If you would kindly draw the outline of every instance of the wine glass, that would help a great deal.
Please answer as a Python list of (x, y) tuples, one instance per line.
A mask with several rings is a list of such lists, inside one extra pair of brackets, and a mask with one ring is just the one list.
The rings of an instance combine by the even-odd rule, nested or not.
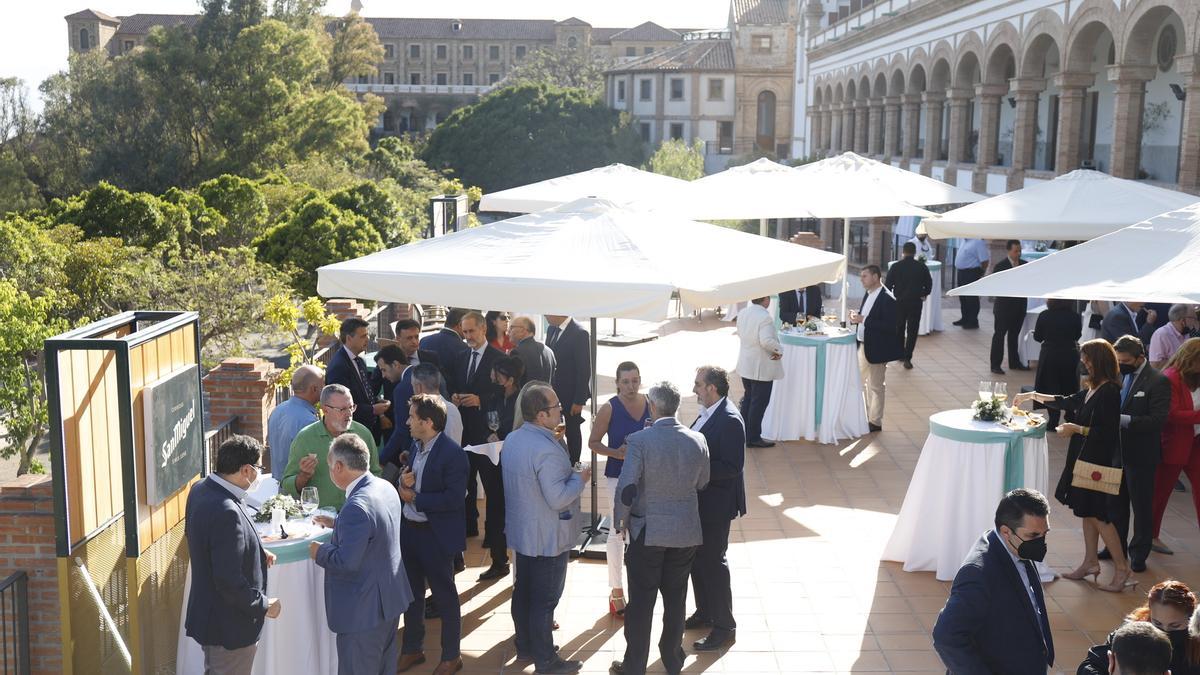
[(998, 381), (993, 383), (993, 396), (1003, 403), (1007, 398), (1007, 383)]
[(308, 486), (301, 489), (300, 502), (302, 512), (307, 516), (311, 515), (319, 506), (319, 494), (316, 486)]
[(498, 431), (500, 423), (498, 411), (493, 410), (487, 412), (487, 426), (494, 434)]
[(993, 390), (991, 381), (980, 381), (979, 383), (978, 390), (979, 400), (984, 401), (988, 401), (991, 399)]

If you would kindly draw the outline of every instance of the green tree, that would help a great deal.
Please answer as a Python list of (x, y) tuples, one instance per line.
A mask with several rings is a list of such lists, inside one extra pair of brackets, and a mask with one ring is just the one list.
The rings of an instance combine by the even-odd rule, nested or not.
[[(314, 364), (319, 342), (322, 336), (336, 336), (340, 327), (340, 320), (334, 315), (327, 312), (320, 298), (314, 296), (307, 298), (298, 308), (287, 294), (277, 294), (267, 301), (264, 308), (264, 316), (271, 325), (281, 332), (289, 336), (290, 342), (285, 349), (290, 357), (289, 367), (277, 376), (279, 382), (289, 382), (293, 372), (302, 365)], [(310, 341), (301, 336), (299, 320), (303, 318), (308, 327), (314, 328)]]
[(4, 148), (0, 145), (0, 216), (12, 212), (21, 212), (43, 207), (44, 203), (35, 183), (29, 179), (24, 164), (20, 161), (15, 153)]
[(330, 50), (327, 88), (341, 87), (344, 81), (354, 76), (370, 74), (374, 73), (384, 58), (384, 49), (372, 25), (352, 11), (345, 17), (337, 21), (334, 28)]
[(43, 472), (43, 467), (35, 461), (34, 455), (46, 431), (48, 420), (43, 367), (41, 357), (43, 341), (66, 329), (66, 323), (52, 316), (53, 293), (48, 291), (40, 297), (32, 297), (10, 280), (0, 278), (0, 411), (3, 415), (4, 444), (0, 449), (0, 457), (19, 456), (18, 476), (32, 471)]
[(543, 84), (557, 87), (582, 89), (598, 100), (603, 96), (605, 84), (605, 71), (614, 65), (604, 52), (587, 48), (575, 48), (544, 47), (535, 50), (501, 82), (501, 87), (514, 87)]
[(642, 145), (629, 117), (611, 109), (582, 90), (557, 88), (544, 85), (523, 85), (499, 90), (473, 105), (458, 109), (432, 133), (422, 156), (431, 167), (450, 169), (463, 184), (477, 186), (486, 191), (493, 191), (581, 171), (617, 162), (639, 166), (643, 158)]
[(288, 275), (292, 288), (302, 296), (316, 295), (317, 269), (322, 266), (374, 253), (383, 248), (383, 243), (377, 231), (363, 217), (337, 207), (324, 198), (313, 198), (297, 208), (286, 221), (268, 230), (257, 246), (259, 259), (274, 266)]
[(149, 194), (128, 192), (102, 181), (97, 187), (55, 205), (58, 223), (69, 223), (79, 227), (87, 237), (115, 237), (130, 245), (148, 248), (164, 245), (169, 249), (175, 249), (189, 235), (190, 219), (186, 211), (179, 207)]
[(704, 177), (704, 157), (705, 145), (701, 139), (696, 139), (690, 147), (686, 142), (680, 139), (670, 139), (663, 142), (650, 158), (644, 168), (649, 171), (689, 181)]
[(198, 185), (196, 192), (206, 206), (215, 210), (223, 218), (216, 222), (224, 226), (216, 230), (207, 238), (205, 248), (248, 246), (265, 231), (269, 213), (266, 200), (258, 184), (254, 181), (238, 176), (225, 174)]
[(386, 247), (400, 246), (413, 240), (420, 233), (414, 233), (408, 223), (403, 220), (399, 206), (391, 196), (373, 182), (362, 182), (355, 186), (331, 194), (328, 199), (333, 205), (361, 216), (375, 229)]

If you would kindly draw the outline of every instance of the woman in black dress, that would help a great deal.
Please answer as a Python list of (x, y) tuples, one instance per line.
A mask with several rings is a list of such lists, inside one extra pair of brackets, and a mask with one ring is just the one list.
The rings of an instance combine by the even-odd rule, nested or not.
[(492, 403), (490, 410), (496, 410), (499, 414), (499, 427), (494, 433), (494, 437), (488, 438), (490, 442), (502, 441), (512, 431), (516, 415), (516, 403), (524, 373), (524, 366), (520, 358), (513, 356), (506, 356), (496, 359), (493, 365), (491, 377), (493, 382), (501, 388), (500, 392)]
[[(1079, 359), (1078, 342), (1082, 333), (1082, 317), (1075, 309), (1073, 301), (1050, 298), (1047, 302), (1047, 309), (1038, 316), (1033, 333), (1033, 339), (1041, 344), (1035, 377), (1035, 390), (1044, 394), (1069, 395), (1078, 391), (1080, 383), (1078, 373)], [(1059, 409), (1051, 408), (1048, 412), (1048, 428), (1052, 429), (1058, 426), (1060, 414)]]
[(1059, 435), (1070, 438), (1066, 465), (1055, 492), (1056, 498), (1083, 520), (1085, 559), (1078, 569), (1061, 576), (1068, 579), (1079, 580), (1091, 575), (1095, 583), (1101, 569), (1098, 557), (1098, 539), (1102, 538), (1111, 554), (1116, 570), (1111, 583), (1097, 586), (1102, 590), (1119, 592), (1138, 583), (1130, 580), (1132, 571), (1122, 549), (1119, 536), (1113, 523), (1113, 516), (1118, 507), (1117, 496), (1071, 485), (1074, 466), (1077, 460), (1112, 467), (1122, 467), (1120, 436), (1120, 377), (1114, 348), (1104, 339), (1086, 341), (1079, 352), (1087, 375), (1085, 380), (1087, 388), (1069, 396), (1053, 395), (1036, 392), (1021, 394), (1014, 398), (1014, 405), (1030, 400), (1046, 404), (1050, 408), (1073, 412), (1076, 422), (1067, 422), (1057, 428)]

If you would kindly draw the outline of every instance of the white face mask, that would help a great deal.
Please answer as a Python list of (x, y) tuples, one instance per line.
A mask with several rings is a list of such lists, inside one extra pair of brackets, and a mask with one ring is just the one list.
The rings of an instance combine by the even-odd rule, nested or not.
[(246, 493), (253, 493), (260, 487), (264, 479), (262, 471), (255, 467), (256, 478), (252, 481), (246, 489)]

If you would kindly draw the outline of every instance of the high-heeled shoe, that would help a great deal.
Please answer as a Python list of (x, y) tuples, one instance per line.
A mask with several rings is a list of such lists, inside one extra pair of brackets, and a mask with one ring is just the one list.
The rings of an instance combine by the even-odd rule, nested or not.
[(623, 618), (626, 606), (626, 601), (624, 595), (618, 595), (615, 591), (610, 593), (609, 604), (609, 610), (612, 615), (618, 618)]
[(1069, 573), (1062, 573), (1062, 578), (1073, 580), (1082, 580), (1089, 576), (1093, 577), (1093, 582), (1095, 583), (1101, 570), (1100, 566), (1098, 564), (1093, 567), (1085, 568), (1081, 566), (1081, 567)]
[(1128, 588), (1135, 588), (1140, 581), (1136, 579), (1131, 579), (1133, 573), (1132, 570), (1127, 568), (1122, 576), (1119, 571), (1115, 573), (1112, 581), (1106, 585), (1096, 585), (1099, 590), (1110, 592), (1122, 592)]

